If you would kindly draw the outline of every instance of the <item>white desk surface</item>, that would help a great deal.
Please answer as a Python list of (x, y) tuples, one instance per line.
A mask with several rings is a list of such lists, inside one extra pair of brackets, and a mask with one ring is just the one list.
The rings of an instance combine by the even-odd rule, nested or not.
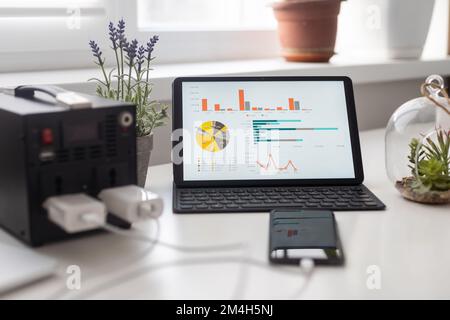
[[(308, 286), (301, 296), (294, 296), (303, 283), (302, 275), (280, 273), (276, 267), (269, 269), (250, 266), (243, 269), (242, 264), (221, 262), (197, 265), (186, 263), (207, 257), (243, 256), (241, 252), (229, 253), (181, 253), (158, 247), (149, 255), (142, 255), (149, 245), (111, 234), (101, 234), (44, 246), (36, 250), (60, 260), (63, 267), (72, 264), (80, 265), (82, 272), (82, 291), (69, 291), (65, 289), (66, 275), (56, 276), (10, 293), (0, 298), (15, 299), (44, 299), (57, 296), (67, 298), (144, 299), (221, 299), (236, 298), (259, 299), (286, 299), (291, 297), (306, 299), (336, 299), (450, 298), (450, 206), (429, 206), (413, 203), (402, 199), (386, 176), (384, 164), (384, 130), (374, 130), (361, 133), (361, 140), (366, 184), (388, 207), (386, 211), (364, 212), (335, 212), (347, 260), (345, 267), (317, 267)], [(173, 214), (171, 209), (172, 183), (172, 165), (150, 167), (150, 189), (163, 196), (166, 207), (161, 220), (161, 240), (188, 245), (209, 245), (236, 242), (245, 242), (249, 244), (248, 255), (267, 264), (269, 214), (265, 213), (233, 214), (197, 214), (181, 215)], [(371, 265), (379, 266), (381, 273), (381, 290), (369, 290), (367, 286), (367, 268)], [(0, 242), (19, 243), (0, 230)], [(144, 223), (138, 227), (152, 232), (151, 223)], [(176, 262), (185, 261), (182, 266)]]

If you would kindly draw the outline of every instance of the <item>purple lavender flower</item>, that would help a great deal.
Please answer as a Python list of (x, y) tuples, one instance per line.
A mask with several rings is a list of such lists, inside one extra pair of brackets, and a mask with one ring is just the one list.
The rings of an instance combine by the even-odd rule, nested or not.
[(137, 39), (135, 39), (130, 42), (132, 43), (128, 43), (124, 50), (126, 51), (128, 60), (130, 65), (133, 65), (134, 60), (137, 54), (137, 51), (138, 43)]
[(102, 64), (103, 63), (102, 58), (102, 51), (100, 51), (100, 47), (98, 45), (95, 41), (91, 40), (89, 43), (93, 56), (97, 58), (100, 64)]
[(118, 21), (118, 26), (117, 28), (119, 33), (122, 34), (125, 32), (125, 22), (123, 18)]
[(159, 36), (157, 35), (153, 35), (155, 36), (151, 37), (147, 43), (147, 46), (145, 50), (147, 53), (147, 59), (150, 60), (151, 58), (151, 53), (153, 52), (154, 48), (154, 47), (158, 41), (159, 40)]
[(127, 46), (127, 40), (125, 36), (125, 22), (122, 18), (121, 20), (119, 20), (117, 27), (117, 34), (119, 43), (118, 43), (120, 48), (126, 48)]
[(138, 47), (137, 54), (137, 58), (138, 72), (140, 73), (142, 69), (142, 65), (144, 62), (145, 47), (142, 45)]
[(124, 36), (126, 35), (119, 35), (119, 48), (120, 48), (126, 51), (126, 49), (129, 45), (129, 43), (126, 37)]
[(108, 27), (109, 31), (109, 39), (111, 40), (113, 47), (114, 50), (116, 50), (118, 45), (117, 41), (119, 38), (119, 36), (116, 28), (112, 22), (110, 22)]

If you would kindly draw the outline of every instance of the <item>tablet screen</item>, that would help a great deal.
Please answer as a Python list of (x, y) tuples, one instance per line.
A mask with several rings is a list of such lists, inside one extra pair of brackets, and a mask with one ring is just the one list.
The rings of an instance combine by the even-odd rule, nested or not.
[(188, 81), (182, 83), (182, 124), (184, 129), (183, 140), (183, 177), (185, 181), (300, 179), (351, 179), (356, 177), (353, 160), (344, 81), (327, 81)]

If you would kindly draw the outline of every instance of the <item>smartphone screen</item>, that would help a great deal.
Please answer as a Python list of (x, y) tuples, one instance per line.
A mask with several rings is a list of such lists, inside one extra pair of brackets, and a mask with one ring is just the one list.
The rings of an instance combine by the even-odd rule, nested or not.
[(317, 265), (341, 265), (344, 261), (344, 256), (333, 212), (324, 210), (312, 210), (278, 209), (271, 212), (270, 227), (269, 259), (272, 263), (289, 264), (299, 264), (302, 259), (312, 259)]

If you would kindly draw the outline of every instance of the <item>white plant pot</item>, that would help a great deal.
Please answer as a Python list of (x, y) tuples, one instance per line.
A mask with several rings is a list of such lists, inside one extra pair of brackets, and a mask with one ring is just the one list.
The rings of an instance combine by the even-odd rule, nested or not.
[(390, 58), (394, 59), (407, 58), (413, 59), (420, 58), (427, 36), (433, 11), (435, 0), (350, 0), (346, 2), (345, 15), (346, 20), (344, 23), (342, 31), (346, 33), (344, 44), (341, 50), (345, 55), (362, 57), (367, 58)]

